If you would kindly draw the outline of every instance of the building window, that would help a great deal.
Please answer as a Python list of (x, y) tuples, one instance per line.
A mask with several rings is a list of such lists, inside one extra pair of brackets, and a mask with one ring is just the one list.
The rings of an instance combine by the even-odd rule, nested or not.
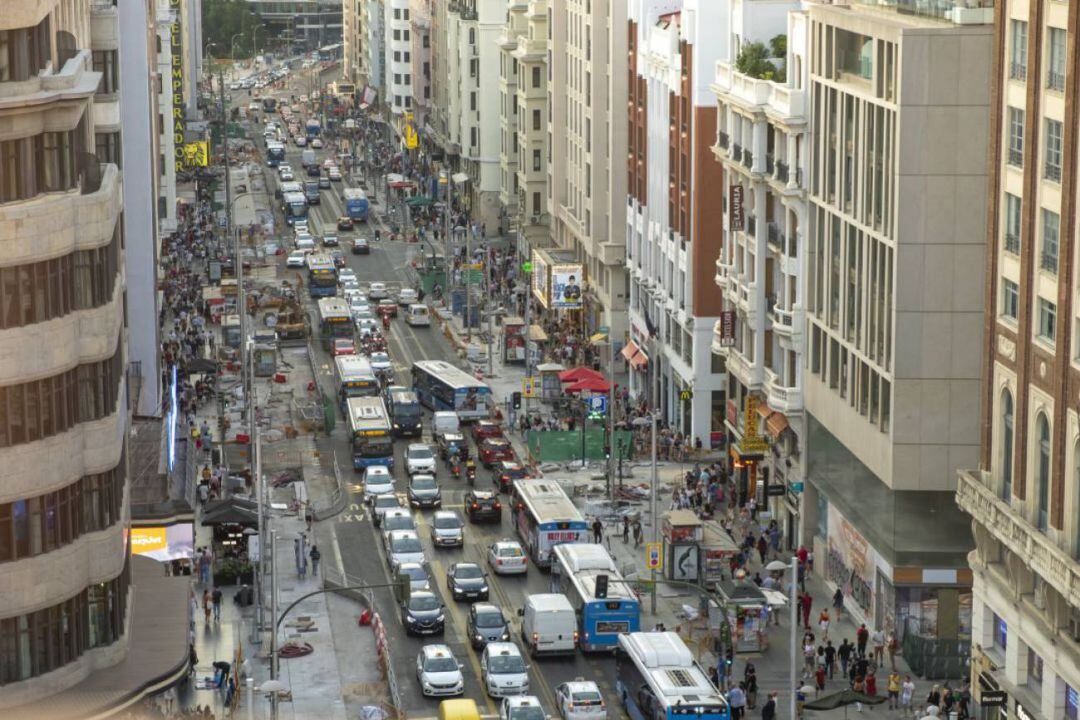
[(1040, 258), (1040, 268), (1055, 274), (1058, 272), (1060, 219), (1058, 214), (1044, 208), (1042, 212), (1042, 246)]
[(470, 111), (477, 111), (477, 94), (474, 90), (470, 94)]
[(1056, 318), (1056, 304), (1043, 298), (1039, 298), (1038, 319), (1038, 338), (1043, 341), (1051, 345), (1055, 344)]
[(1005, 192), (1005, 227), (1004, 246), (1006, 251), (1018, 255), (1020, 250), (1021, 220), (1021, 197)]
[(534, 192), (532, 198), (532, 214), (538, 217), (541, 213), (541, 193), (537, 192)]
[(46, 132), (34, 138), (34, 149), (38, 186), (43, 192), (66, 191), (75, 188), (77, 183), (75, 149), (74, 145), (75, 131), (65, 131), (61, 132)]
[(97, 93), (110, 94), (119, 92), (119, 78), (118, 55), (116, 50), (108, 50), (104, 51), (92, 51), (93, 70), (102, 74)]
[(1027, 65), (1028, 41), (1027, 32), (1028, 22), (1013, 19), (1010, 24), (1011, 34), (1010, 57), (1010, 78), (1022, 81), (1026, 79)]
[(1070, 685), (1065, 684), (1065, 702), (1064, 717), (1068, 720), (1078, 720), (1078, 713), (1080, 713), (1080, 693)]
[(1046, 531), (1048, 527), (1048, 520), (1050, 480), (1050, 458), (1051, 446), (1049, 424), (1045, 414), (1040, 413), (1036, 421), (1037, 451), (1036, 482), (1037, 525), (1040, 530)]
[(1015, 322), (1018, 317), (1018, 312), (1019, 296), (1017, 284), (1007, 279), (1003, 279), (1002, 284), (1002, 306), (1001, 313), (1003, 317)]
[(121, 165), (121, 150), (120, 133), (118, 132), (100, 132), (95, 134), (95, 141), (96, 155), (99, 162), (116, 164), (119, 168)]
[(531, 68), (532, 86), (534, 88), (539, 88), (541, 85), (541, 69), (538, 65)]
[(1002, 395), (1001, 407), (1002, 421), (1002, 465), (1001, 469), (1002, 485), (1002, 499), (1011, 503), (1012, 491), (1013, 461), (1014, 429), (1014, 418), (1013, 399), (1010, 391), (1006, 388)]
[(532, 163), (534, 171), (541, 171), (541, 151), (538, 149), (534, 149), (533, 152), (533, 163)]
[(1037, 692), (1041, 692), (1043, 677), (1043, 658), (1030, 648), (1028, 648), (1027, 655), (1027, 665), (1028, 673), (1027, 684), (1029, 688), (1034, 688)]
[(1065, 87), (1066, 57), (1066, 30), (1058, 28), (1050, 27), (1048, 31), (1049, 46), (1048, 51), (1047, 87), (1052, 90), (1063, 92)]
[(1047, 118), (1046, 123), (1046, 139), (1044, 165), (1044, 177), (1055, 182), (1061, 182), (1063, 127), (1062, 122)]
[(1024, 128), (1024, 110), (1009, 106), (1008, 111), (1008, 155), (1007, 160), (1008, 164), (1018, 167), (1022, 167), (1023, 163)]
[(1002, 653), (1006, 652), (1008, 634), (1007, 625), (1004, 619), (993, 612), (993, 641), (994, 647)]
[(532, 129), (535, 131), (539, 131), (541, 128), (541, 113), (539, 109), (534, 109), (532, 115)]

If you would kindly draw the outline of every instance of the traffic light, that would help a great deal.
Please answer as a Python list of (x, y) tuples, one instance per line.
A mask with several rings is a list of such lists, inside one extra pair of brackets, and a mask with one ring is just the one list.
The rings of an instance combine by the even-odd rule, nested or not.
[(609, 576), (606, 574), (601, 574), (596, 577), (595, 588), (595, 592), (594, 592), (596, 599), (606, 599), (608, 594)]
[(512, 406), (515, 410), (521, 408), (522, 394), (521, 392), (514, 392), (512, 395)]

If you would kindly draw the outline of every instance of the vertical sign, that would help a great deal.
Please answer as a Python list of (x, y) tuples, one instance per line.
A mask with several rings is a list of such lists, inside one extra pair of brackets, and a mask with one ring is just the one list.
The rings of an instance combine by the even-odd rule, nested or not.
[(721, 324), (721, 332), (720, 345), (723, 347), (732, 347), (735, 343), (735, 330), (736, 314), (734, 310), (726, 310), (721, 312), (720, 322)]
[(173, 14), (173, 18), (170, 28), (171, 58), (171, 80), (173, 96), (172, 109), (172, 125), (174, 137), (174, 161), (177, 172), (183, 170), (187, 164), (185, 150), (185, 120), (184, 73), (183, 63), (184, 53), (181, 19), (183, 13), (182, 0), (169, 0), (169, 7)]
[(658, 570), (662, 569), (661, 543), (657, 542), (650, 542), (646, 544), (647, 564), (647, 568), (651, 570)]
[(731, 185), (729, 188), (729, 230), (734, 231), (742, 231), (744, 227), (743, 190), (743, 185)]

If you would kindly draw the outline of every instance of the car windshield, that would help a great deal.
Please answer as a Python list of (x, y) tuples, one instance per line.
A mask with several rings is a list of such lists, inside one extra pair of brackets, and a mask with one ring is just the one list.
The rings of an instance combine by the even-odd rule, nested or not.
[(574, 703), (598, 703), (602, 698), (598, 692), (590, 691), (580, 691), (572, 693), (572, 699)]
[[(428, 447), (420, 447), (418, 448), (409, 448), (408, 453), (408, 458), (414, 460), (427, 460), (433, 458), (433, 453)], [(371, 357), (374, 361), (375, 356)]]
[(459, 565), (455, 570), (454, 574), (456, 579), (475, 579), (482, 578), (483, 574), (478, 565)]
[(439, 605), (438, 599), (433, 596), (414, 596), (409, 599), (409, 609), (416, 611), (429, 611), (438, 609)]
[(401, 568), (401, 572), (409, 577), (412, 581), (421, 581), (429, 579), (427, 573), (423, 567), (415, 566), (410, 567), (405, 567)]
[(370, 361), (373, 363), (389, 363), (390, 359), (386, 353), (376, 352), (378, 353), (373, 353), (370, 357)]
[(415, 490), (433, 490), (438, 488), (435, 478), (429, 476), (422, 476), (414, 479), (412, 485)]
[(421, 552), (422, 548), (420, 540), (415, 537), (406, 537), (402, 538), (396, 538), (392, 540), (392, 548), (394, 553), (414, 553)]
[(504, 546), (499, 548), (498, 553), (499, 557), (521, 557), (523, 554), (521, 548), (514, 546)]
[(366, 483), (370, 485), (386, 485), (392, 482), (390, 476), (384, 475), (372, 475), (367, 478)]
[(494, 655), (489, 658), (488, 664), (490, 673), (495, 674), (516, 674), (525, 672), (525, 665), (521, 655), (509, 654), (507, 655)]
[(505, 626), (505, 621), (500, 611), (488, 611), (484, 612), (477, 612), (475, 626), (483, 628), (496, 628)]
[(388, 518), (384, 521), (386, 531), (398, 530), (413, 530), (415, 527), (412, 517), (407, 515), (405, 516), (399, 516)]
[(459, 670), (456, 660), (451, 657), (430, 657), (425, 661), (424, 670), (427, 672), (451, 672)]
[(534, 705), (528, 706), (521, 706), (511, 709), (509, 716), (510, 720), (545, 720), (545, 713), (541, 707)]
[(381, 496), (376, 498), (374, 504), (376, 508), (391, 508), (398, 507), (400, 504), (396, 496)]
[(460, 519), (455, 516), (449, 515), (451, 516), (438, 516), (434, 518), (434, 527), (437, 529), (455, 529), (463, 527)]

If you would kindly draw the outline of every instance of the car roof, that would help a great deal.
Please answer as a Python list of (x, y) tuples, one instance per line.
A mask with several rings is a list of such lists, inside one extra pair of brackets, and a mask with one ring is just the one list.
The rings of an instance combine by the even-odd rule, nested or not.
[(508, 538), (504, 538), (494, 542), (493, 545), (500, 546), (507, 546), (511, 545), (520, 548), (522, 547), (520, 542), (516, 540)]
[(472, 604), (472, 610), (478, 614), (482, 612), (502, 612), (501, 608), (493, 603), (487, 602), (480, 602)]
[(563, 684), (572, 692), (578, 692), (593, 691), (598, 693), (600, 692), (598, 684), (592, 681), (578, 680), (564, 682)]
[(538, 698), (534, 696), (511, 696), (504, 698), (504, 703), (508, 706), (512, 707), (531, 706), (540, 706), (541, 704)]
[(466, 562), (460, 562), (454, 563), (451, 567), (451, 569), (455, 569), (465, 567), (473, 567), (478, 568), (480, 567), (478, 563), (465, 561)]
[(514, 655), (521, 656), (521, 652), (514, 642), (489, 642), (485, 648), (485, 654), (492, 655), (498, 654), (501, 655)]
[(437, 510), (433, 515), (433, 519), (443, 517), (451, 517), (456, 519), (460, 519), (460, 518), (457, 512), (452, 510)]
[(405, 562), (398, 565), (398, 570), (411, 569), (419, 569), (423, 571), (427, 574), (428, 572), (422, 563), (414, 562)]
[(491, 499), (495, 497), (495, 492), (488, 490), (475, 489), (470, 492), (475, 498), (480, 499)]
[[(392, 499), (399, 503), (401, 502), (396, 493), (382, 493), (375, 496), (373, 502), (377, 502), (381, 499)], [(388, 513), (392, 512), (395, 510), (389, 510)]]
[(389, 468), (384, 465), (371, 465), (366, 468), (365, 475), (370, 474), (390, 474)]
[(454, 657), (452, 650), (447, 644), (435, 644), (433, 645), (426, 645), (422, 647), (421, 652), (425, 657)]
[(420, 539), (414, 530), (406, 529), (400, 529), (398, 530), (394, 530), (390, 532), (390, 540), (396, 539), (413, 538)]
[[(384, 516), (384, 520), (394, 517), (411, 517), (411, 512), (403, 508), (398, 508), (396, 509), (392, 509), (387, 511)], [(393, 496), (396, 498), (396, 495)]]

